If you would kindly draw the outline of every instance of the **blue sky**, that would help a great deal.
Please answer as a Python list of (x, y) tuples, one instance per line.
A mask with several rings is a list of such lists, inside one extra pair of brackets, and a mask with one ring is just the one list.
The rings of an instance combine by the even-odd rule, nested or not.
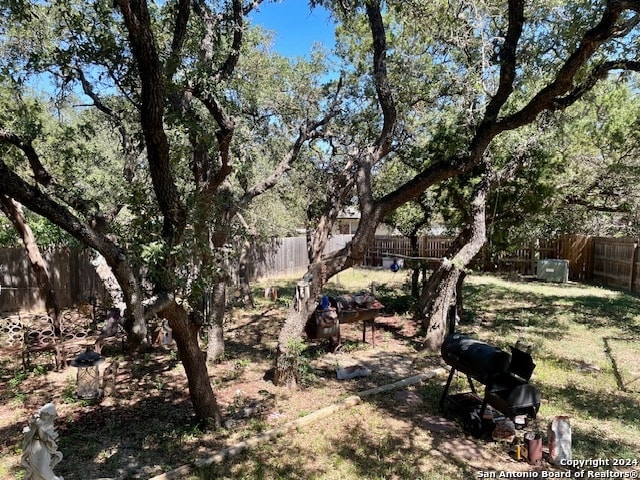
[(308, 56), (314, 43), (318, 42), (323, 44), (330, 49), (334, 43), (333, 31), (334, 27), (326, 10), (320, 7), (316, 7), (311, 11), (307, 0), (287, 0), (280, 2), (263, 2), (256, 11), (250, 15), (251, 22), (264, 28), (275, 32), (274, 39), (274, 50), (282, 55), (292, 57)]

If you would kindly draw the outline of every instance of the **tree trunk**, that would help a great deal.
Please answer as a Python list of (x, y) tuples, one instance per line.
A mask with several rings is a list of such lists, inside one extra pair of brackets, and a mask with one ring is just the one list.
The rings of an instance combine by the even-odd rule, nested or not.
[[(419, 261), (412, 265), (411, 286), (411, 294), (413, 299), (417, 299), (419, 296), (419, 281), (422, 264), (423, 263)], [(418, 257), (420, 252), (419, 253), (418, 238), (418, 230), (414, 229), (411, 233), (409, 237), (410, 241), (411, 256)]]
[(448, 326), (447, 322), (450, 306), (455, 303), (455, 293), (458, 280), (462, 271), (449, 260), (445, 259), (439, 267), (434, 271), (422, 293), (421, 297), (419, 301), (421, 310), (425, 317), (423, 324), (426, 331), (426, 337), (424, 346), (427, 350), (434, 351), (438, 351), (448, 331)]
[(145, 312), (142, 295), (138, 281), (128, 263), (120, 257), (113, 258), (105, 256), (105, 258), (120, 286), (121, 287), (127, 309), (126, 314), (125, 328), (127, 332), (127, 340), (130, 348), (135, 349), (148, 346), (147, 329)]
[(293, 388), (299, 384), (299, 365), (300, 355), (303, 349), (303, 341), (302, 334), (307, 321), (317, 306), (317, 298), (321, 292), (326, 279), (325, 275), (326, 271), (320, 263), (310, 265), (306, 278), (310, 278), (310, 281), (304, 280), (298, 282), (291, 307), (279, 335), (274, 381), (276, 385)]
[(491, 183), (487, 180), (479, 185), (474, 192), (471, 203), (471, 225), (461, 232), (454, 242), (450, 253), (432, 274), (419, 299), (418, 306), (424, 317), (423, 324), (426, 330), (425, 349), (438, 352), (447, 333), (447, 321), (449, 309), (454, 303), (457, 291), (461, 290), (461, 279), (463, 279), (464, 269), (481, 249), (486, 240), (486, 226), (485, 211), (486, 199)]
[(250, 244), (249, 240), (244, 238), (238, 262), (238, 270), (240, 294), (242, 305), (246, 308), (253, 308), (255, 307), (249, 281), (249, 268), (248, 268)]
[(313, 302), (303, 302), (297, 306), (292, 306), (279, 336), (276, 366), (274, 376), (274, 383), (279, 386), (283, 386), (289, 388), (294, 388), (299, 384), (300, 378), (299, 374), (300, 356), (302, 349), (302, 333), (307, 320), (315, 307)]
[(218, 282), (213, 286), (211, 304), (211, 311), (207, 320), (210, 322), (207, 331), (207, 336), (208, 340), (207, 347), (207, 364), (213, 364), (223, 358), (225, 350), (224, 338), (223, 334), (224, 330), (223, 324), (226, 307), (226, 284), (223, 282)]
[[(224, 225), (218, 229), (210, 232), (212, 239), (210, 243), (212, 251), (201, 250), (200, 255), (202, 264), (200, 276), (204, 279), (211, 278), (211, 295), (206, 321), (207, 326), (208, 324), (207, 364), (214, 364), (223, 357), (225, 349), (223, 332), (225, 314), (227, 306), (227, 287), (230, 282), (231, 261), (224, 252), (224, 246), (228, 237)], [(231, 223), (231, 216), (226, 220)], [(215, 268), (221, 269), (216, 273)]]
[(412, 269), (411, 280), (411, 295), (413, 299), (417, 299), (419, 297), (420, 287), (419, 280), (420, 278), (421, 268), (420, 264)]
[(122, 290), (111, 269), (102, 255), (98, 254), (92, 261), (92, 265), (94, 266), (96, 273), (100, 279), (104, 288), (107, 292), (111, 301), (111, 306), (119, 308), (121, 310), (121, 314), (124, 314), (124, 308), (125, 304)]
[(464, 319), (465, 316), (464, 311), (464, 305), (463, 288), (464, 280), (466, 277), (467, 273), (463, 270), (460, 275), (457, 282), (455, 296), (456, 294), (456, 305), (455, 303), (456, 310), (456, 314), (458, 319)]
[(53, 324), (57, 334), (59, 334), (61, 329), (60, 320), (60, 310), (56, 295), (48, 271), (47, 266), (42, 256), (32, 231), (25, 218), (21, 204), (4, 195), (0, 195), (0, 210), (2, 210), (11, 222), (22, 240), (40, 292), (45, 302), (45, 307), (48, 314), (53, 319)]
[(189, 394), (193, 405), (196, 417), (203, 428), (213, 428), (222, 426), (222, 417), (209, 377), (204, 354), (199, 346), (198, 337), (199, 326), (189, 320), (187, 312), (173, 301), (168, 307), (160, 312), (169, 321), (169, 325), (172, 329), (173, 338), (176, 342), (180, 360), (183, 364), (188, 381)]

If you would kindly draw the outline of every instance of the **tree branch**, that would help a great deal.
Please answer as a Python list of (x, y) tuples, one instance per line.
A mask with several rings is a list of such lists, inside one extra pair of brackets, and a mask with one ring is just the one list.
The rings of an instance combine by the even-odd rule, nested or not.
[(585, 93), (589, 92), (598, 82), (606, 78), (611, 71), (616, 70), (640, 71), (640, 62), (629, 60), (618, 60), (614, 61), (605, 62), (594, 69), (586, 80), (576, 86), (573, 90), (563, 97), (557, 99), (551, 110), (560, 110), (568, 107), (583, 97)]
[(96, 225), (105, 225), (105, 218), (99, 211), (98, 205), (93, 202), (89, 202), (78, 196), (72, 194), (64, 187), (56, 182), (54, 178), (47, 172), (42, 163), (38, 154), (32, 145), (31, 142), (5, 129), (0, 128), (0, 143), (7, 143), (13, 145), (22, 151), (27, 158), (32, 168), (36, 182), (44, 187), (52, 190), (62, 201), (87, 217), (88, 220)]
[(312, 121), (308, 121), (306, 125), (300, 128), (297, 137), (288, 153), (283, 158), (273, 171), (272, 174), (261, 182), (248, 189), (243, 197), (243, 203), (248, 203), (252, 199), (276, 185), (279, 180), (291, 167), (294, 161), (298, 158), (301, 148), (307, 141), (322, 137), (321, 129), (329, 123), (339, 112), (339, 95), (342, 85), (342, 81), (340, 81), (332, 102), (328, 109), (328, 113), (318, 120)]
[(230, 149), (233, 136), (235, 129), (235, 123), (232, 117), (227, 114), (216, 98), (211, 95), (205, 95), (203, 91), (197, 85), (192, 91), (193, 95), (200, 100), (217, 124), (219, 128), (216, 132), (221, 165), (217, 172), (209, 177), (210, 180), (205, 188), (210, 194), (220, 186), (232, 171), (232, 159)]
[(375, 144), (379, 152), (377, 156), (380, 158), (390, 151), (397, 119), (397, 112), (391, 89), (388, 80), (386, 60), (387, 47), (385, 27), (382, 16), (380, 4), (378, 1), (368, 1), (366, 4), (366, 9), (373, 41), (373, 77), (379, 104), (382, 110), (383, 118), (383, 125), (382, 130)]
[(116, 114), (112, 109), (105, 104), (95, 92), (92, 84), (88, 80), (85, 75), (82, 69), (76, 66), (74, 69), (82, 86), (84, 93), (94, 102), (93, 104), (97, 109), (105, 114), (110, 117), (116, 118)]
[(244, 8), (243, 10), (242, 0), (232, 0), (232, 10), (233, 40), (227, 58), (222, 66), (215, 75), (220, 80), (222, 80), (230, 78), (240, 57), (240, 52), (243, 40)]
[(191, 8), (191, 0), (179, 0), (177, 4), (177, 13), (175, 17), (175, 22), (172, 42), (171, 51), (167, 63), (166, 74), (166, 78), (169, 79), (173, 78), (180, 62), (180, 54), (186, 37), (187, 29)]
[(517, 62), (516, 53), (518, 43), (522, 33), (524, 21), (524, 0), (509, 0), (508, 17), (508, 30), (500, 54), (500, 60), (501, 64), (499, 86), (495, 94), (487, 106), (485, 112), (484, 121), (493, 123), (497, 118), (500, 110), (506, 102), (513, 91), (513, 83), (515, 79)]
[(616, 35), (619, 31), (618, 21), (626, 7), (635, 9), (640, 8), (640, 2), (634, 1), (611, 1), (607, 2), (605, 10), (600, 21), (596, 26), (585, 33), (579, 45), (559, 70), (554, 80), (531, 99), (527, 105), (517, 112), (504, 118), (495, 124), (497, 130), (495, 134), (504, 131), (512, 130), (532, 122), (542, 111), (558, 109), (557, 101), (561, 96), (571, 91), (574, 79), (577, 73), (593, 55), (599, 46)]
[(105, 245), (109, 245), (109, 248), (117, 249), (107, 237), (97, 232), (62, 205), (57, 203), (39, 189), (27, 183), (10, 169), (0, 159), (0, 188), (4, 194), (19, 202), (34, 212), (43, 216), (62, 228), (81, 241), (101, 252), (105, 250)]
[(263, 0), (253, 0), (246, 3), (248, 4), (243, 7), (243, 13), (245, 16), (255, 9), (261, 4)]
[(171, 245), (183, 234), (186, 223), (186, 214), (173, 178), (170, 162), (169, 146), (164, 127), (164, 86), (163, 71), (151, 27), (151, 21), (145, 0), (117, 0), (117, 4), (121, 10), (129, 35), (132, 52), (138, 67), (141, 84), (141, 123), (146, 145), (152, 181), (158, 204), (164, 216), (162, 235)]
[(12, 144), (23, 151), (29, 162), (35, 179), (37, 183), (47, 186), (52, 182), (52, 178), (41, 163), (38, 155), (30, 141), (27, 140), (14, 133), (7, 130), (0, 124), (0, 142)]
[(592, 211), (607, 213), (628, 213), (632, 211), (631, 206), (627, 204), (615, 205), (598, 205), (594, 203), (588, 201), (582, 198), (577, 195), (570, 195), (565, 197), (563, 203), (567, 205), (578, 205), (586, 208)]

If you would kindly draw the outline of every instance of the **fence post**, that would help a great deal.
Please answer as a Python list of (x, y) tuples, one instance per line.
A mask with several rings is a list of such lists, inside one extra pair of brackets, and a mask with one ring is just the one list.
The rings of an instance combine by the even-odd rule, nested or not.
[(595, 264), (595, 243), (596, 241), (594, 237), (588, 236), (587, 253), (587, 271), (586, 280), (592, 281), (594, 276)]
[(633, 245), (632, 253), (631, 258), (631, 263), (629, 283), (629, 291), (634, 292), (634, 286), (636, 274), (636, 265), (638, 258), (638, 242), (636, 241)]

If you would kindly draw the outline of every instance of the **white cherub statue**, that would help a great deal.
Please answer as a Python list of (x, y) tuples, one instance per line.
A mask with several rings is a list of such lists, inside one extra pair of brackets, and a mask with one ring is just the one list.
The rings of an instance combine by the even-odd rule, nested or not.
[(52, 470), (63, 459), (63, 454), (57, 450), (58, 447), (56, 441), (58, 435), (54, 430), (54, 421), (58, 416), (55, 407), (53, 403), (47, 403), (28, 419), (28, 426), (24, 428), (25, 437), (23, 441), (23, 453), (21, 459), (21, 464), (27, 471), (24, 480), (64, 480), (62, 476), (56, 476)]

